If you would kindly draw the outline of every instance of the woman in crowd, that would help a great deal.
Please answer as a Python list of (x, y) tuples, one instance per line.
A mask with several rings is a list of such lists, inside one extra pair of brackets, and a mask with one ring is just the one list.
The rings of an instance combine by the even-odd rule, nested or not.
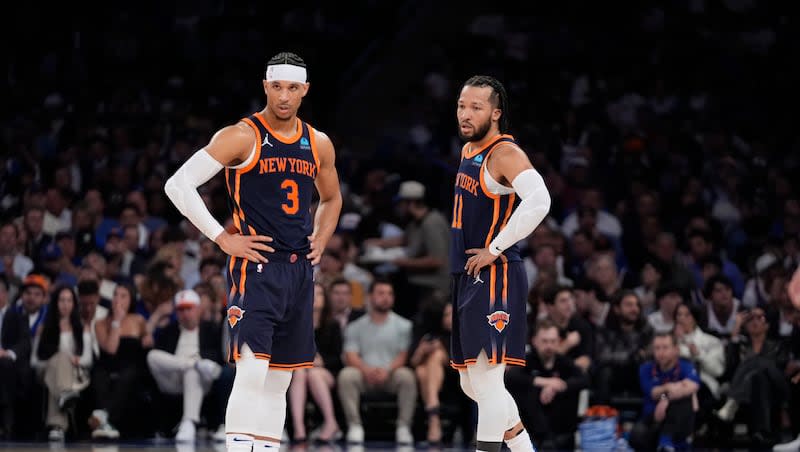
[(48, 437), (52, 441), (62, 441), (68, 426), (68, 421), (65, 409), (89, 383), (87, 369), (92, 365), (91, 336), (88, 324), (85, 329), (80, 320), (77, 296), (73, 289), (66, 286), (59, 286), (52, 294), (43, 325), (36, 332), (31, 359), (32, 366), (39, 371), (48, 390), (47, 417), (47, 424), (50, 428)]
[(294, 442), (306, 442), (305, 407), (309, 390), (323, 416), (323, 424), (320, 429), (311, 434), (314, 440), (321, 442), (330, 442), (341, 438), (341, 432), (335, 417), (332, 394), (332, 389), (335, 383), (335, 376), (343, 367), (341, 359), (343, 343), (342, 333), (338, 323), (332, 317), (332, 311), (323, 285), (316, 281), (314, 289), (313, 319), (317, 352), (312, 368), (295, 370), (288, 390), (293, 428)]

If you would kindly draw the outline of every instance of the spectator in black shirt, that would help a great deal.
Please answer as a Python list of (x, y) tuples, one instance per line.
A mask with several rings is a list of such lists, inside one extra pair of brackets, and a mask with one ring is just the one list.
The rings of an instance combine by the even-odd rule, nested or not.
[(574, 433), (577, 423), (578, 392), (587, 387), (589, 383), (587, 375), (569, 359), (558, 352), (560, 342), (559, 329), (555, 323), (545, 318), (537, 322), (534, 335), (531, 342), (535, 350), (527, 354), (525, 368), (513, 367), (506, 374), (506, 383), (510, 392), (519, 405), (521, 417), (525, 426), (538, 441), (541, 448), (570, 449), (574, 448)]
[(561, 340), (557, 352), (573, 360), (576, 365), (584, 371), (588, 370), (591, 364), (593, 343), (593, 336), (590, 324), (576, 313), (574, 297), (571, 289), (565, 287), (558, 286), (545, 290), (543, 297), (547, 310), (547, 317), (558, 327)]
[(638, 369), (646, 358), (653, 335), (653, 330), (642, 314), (641, 301), (634, 291), (623, 291), (612, 300), (612, 311), (607, 320), (606, 326), (597, 330), (595, 336), (595, 366), (593, 371), (594, 401), (601, 404), (608, 404), (613, 394), (621, 393), (631, 389), (638, 393)]

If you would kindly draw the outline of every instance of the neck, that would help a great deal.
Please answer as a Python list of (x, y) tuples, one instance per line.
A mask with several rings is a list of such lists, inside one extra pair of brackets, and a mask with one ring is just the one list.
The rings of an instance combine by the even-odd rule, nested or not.
[(551, 318), (555, 324), (561, 328), (563, 328), (567, 326), (569, 322), (569, 317), (566, 317), (562, 319), (558, 319), (555, 317), (551, 316)]
[(750, 333), (750, 338), (752, 345), (753, 343), (754, 348), (758, 347), (759, 348), (762, 346), (766, 339), (766, 332), (760, 332), (758, 333)]
[(390, 311), (384, 312), (379, 312), (374, 309), (373, 308), (370, 312), (370, 319), (375, 323), (383, 323), (388, 317)]
[(550, 355), (552, 356), (547, 357), (540, 355), (539, 354), (539, 358), (543, 366), (548, 369), (552, 368), (554, 365), (555, 359), (555, 355)]
[(712, 309), (714, 313), (718, 320), (723, 321), (727, 321), (732, 313), (732, 309), (730, 309), (726, 307), (712, 307)]
[(670, 361), (663, 364), (665, 365), (659, 365), (659, 369), (663, 371), (666, 371), (672, 369), (676, 366), (677, 362), (677, 360), (672, 360)]
[(297, 127), (297, 117), (293, 116), (287, 119), (282, 119), (273, 114), (269, 108), (265, 107), (261, 114), (272, 130), (285, 137), (291, 137), (296, 133)]
[(427, 207), (424, 207), (417, 210), (412, 214), (415, 219), (415, 220), (419, 220), (425, 217), (429, 210)]
[(490, 129), (485, 136), (485, 137), (478, 141), (470, 142), (470, 150), (476, 150), (484, 147), (492, 141), (497, 138), (500, 133), (497, 128), (493, 126)]

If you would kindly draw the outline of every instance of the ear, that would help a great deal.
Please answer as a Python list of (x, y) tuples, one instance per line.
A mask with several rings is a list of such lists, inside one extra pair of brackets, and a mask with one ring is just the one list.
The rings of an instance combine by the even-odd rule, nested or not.
[(501, 109), (497, 108), (495, 108), (492, 112), (492, 120), (496, 122), (498, 122), (503, 113)]
[(302, 97), (305, 97), (307, 94), (310, 88), (310, 83), (305, 83), (301, 86), (303, 86), (303, 92)]

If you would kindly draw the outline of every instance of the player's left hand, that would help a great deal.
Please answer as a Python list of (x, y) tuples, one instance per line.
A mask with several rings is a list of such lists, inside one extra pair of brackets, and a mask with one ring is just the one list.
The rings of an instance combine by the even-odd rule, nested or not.
[(497, 257), (491, 254), (488, 248), (473, 248), (465, 251), (466, 254), (470, 254), (472, 255), (467, 261), (465, 267), (466, 273), (476, 279), (479, 277), (481, 269), (489, 265), (497, 259)]
[(316, 265), (320, 262), (322, 254), (324, 250), (325, 246), (316, 242), (316, 238), (313, 234), (307, 237), (310, 243), (311, 252), (307, 255), (307, 259), (310, 260), (312, 265)]

